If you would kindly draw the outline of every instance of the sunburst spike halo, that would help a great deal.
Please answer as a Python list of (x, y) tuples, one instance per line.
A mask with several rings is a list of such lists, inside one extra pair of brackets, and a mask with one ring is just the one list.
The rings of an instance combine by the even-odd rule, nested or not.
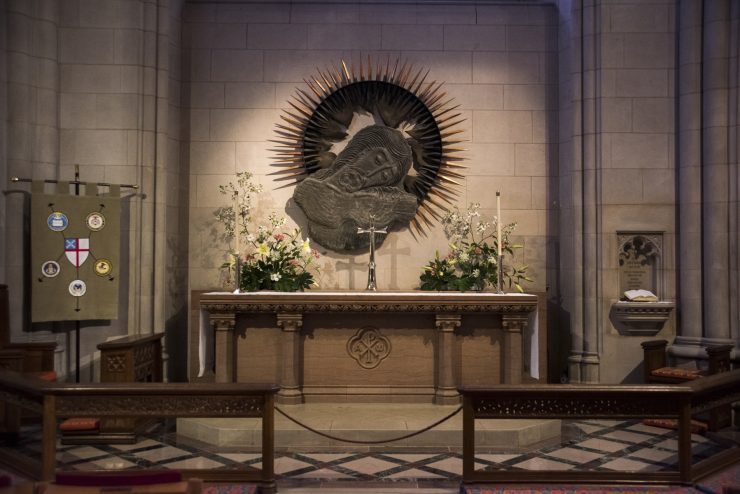
[(349, 72), (347, 68), (347, 66), (344, 60), (341, 60), (341, 65), (343, 69), (346, 83), (350, 83), (351, 81), (350, 73)]
[(438, 126), (440, 130), (440, 131), (444, 131), (450, 128), (460, 124), (464, 123), (465, 119), (463, 118), (454, 121), (454, 117), (450, 117), (439, 122)]
[[(347, 134), (353, 112), (366, 112), (378, 115), (386, 125), (404, 131), (408, 141), (412, 143), (412, 160), (416, 174), (408, 175), (404, 182), (405, 191), (415, 194), (419, 205), (419, 225), (428, 224), (442, 204), (457, 196), (465, 165), (461, 164), (465, 157), (454, 154), (462, 151), (458, 144), (465, 141), (454, 138), (464, 133), (461, 125), (465, 120), (440, 81), (430, 79), (431, 69), (420, 67), (398, 56), (392, 61), (389, 53), (384, 64), (381, 56), (363, 53), (329, 64), (303, 79), (307, 87), (298, 88), (282, 112), (274, 130), (276, 139), (270, 140), (277, 145), (269, 150), (274, 156), (274, 165), (279, 168), (275, 175), (283, 180), (293, 176), (293, 184), (299, 183), (314, 172), (332, 165), (337, 153), (330, 151), (335, 144), (349, 139)], [(429, 204), (422, 206), (428, 196)]]
[(351, 81), (353, 82), (357, 82), (357, 74), (354, 67), (354, 61), (350, 57), (349, 64), (350, 62), (349, 69), (350, 67)]
[(308, 80), (304, 78), (303, 80), (305, 84), (309, 87), (314, 94), (320, 101), (323, 99), (322, 95), (318, 92), (312, 83)]
[(337, 72), (335, 67), (331, 66), (327, 66), (326, 70), (330, 77), (332, 81), (334, 89), (336, 90), (340, 88), (341, 86), (341, 75)]
[(418, 83), (412, 90), (413, 94), (418, 94), (422, 86), (426, 80), (430, 72), (430, 69), (427, 69), (421, 79)]
[(437, 211), (436, 212), (434, 208), (432, 208), (428, 202), (425, 202), (420, 204), (420, 208), (424, 209), (424, 210), (432, 216), (435, 220), (440, 221), (441, 217)]
[(324, 86), (318, 79), (316, 76), (313, 76), (312, 78), (315, 83), (321, 90), (324, 95), (325, 96), (329, 94), (329, 90), (326, 88)]
[[(419, 80), (419, 84), (419, 85), (423, 83), (429, 72), (429, 69), (427, 69), (426, 74), (422, 76), (422, 74), (424, 71), (422, 66), (417, 72), (413, 79), (408, 86), (409, 91), (416, 95), (418, 92), (419, 87), (416, 81)], [(418, 79), (421, 75), (421, 79)]]
[(296, 88), (297, 93), (310, 104), (313, 108), (317, 107), (320, 103), (320, 100), (315, 100), (311, 97), (309, 93), (300, 88)]
[(432, 97), (440, 92), (444, 84), (442, 81), (438, 81), (434, 80), (430, 84), (419, 96), (428, 106), (428, 101), (430, 97)]

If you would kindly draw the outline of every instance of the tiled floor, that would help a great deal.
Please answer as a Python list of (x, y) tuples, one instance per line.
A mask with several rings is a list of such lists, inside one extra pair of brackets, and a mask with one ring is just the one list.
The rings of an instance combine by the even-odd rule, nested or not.
[[(650, 427), (636, 422), (580, 421), (565, 423), (561, 443), (525, 453), (479, 453), (476, 457), (476, 469), (566, 470), (575, 468), (605, 471), (641, 471), (676, 470), (677, 444), (675, 431)], [(439, 450), (395, 450), (391, 446), (384, 452), (279, 452), (275, 462), (275, 472), (283, 485), (299, 488), (320, 482), (335, 485), (359, 481), (400, 485), (413, 485), (447, 489), (453, 488), (459, 480), (463, 468), (459, 451)], [(149, 437), (131, 445), (59, 446), (58, 453), (59, 468), (74, 470), (145, 468), (198, 468), (248, 469), (261, 467), (261, 458), (258, 453), (214, 446), (183, 438), (162, 426)], [(707, 436), (694, 435), (692, 450), (695, 462), (735, 445), (734, 440), (711, 435)], [(13, 449), (18, 453), (35, 457), (39, 447), (40, 431), (30, 428), (25, 430), (21, 440)]]

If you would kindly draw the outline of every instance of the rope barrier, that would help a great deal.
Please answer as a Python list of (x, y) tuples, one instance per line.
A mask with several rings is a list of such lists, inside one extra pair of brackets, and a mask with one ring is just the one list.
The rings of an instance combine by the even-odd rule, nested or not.
[(463, 407), (461, 406), (443, 418), (417, 431), (394, 438), (381, 440), (366, 441), (346, 439), (331, 435), (315, 429), (307, 425), (292, 417), (275, 405), (275, 410), (289, 420), (298, 425), (316, 434), (329, 439), (352, 444), (363, 444), (367, 445), (388, 443), (410, 438), (430, 430), (435, 427), (450, 419), (461, 411)]

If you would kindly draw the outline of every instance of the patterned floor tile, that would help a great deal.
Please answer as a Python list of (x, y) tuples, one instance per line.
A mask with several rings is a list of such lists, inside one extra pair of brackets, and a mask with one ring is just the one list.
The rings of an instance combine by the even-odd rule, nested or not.
[[(453, 474), (453, 475), (462, 476), (462, 459), (460, 458), (451, 457), (441, 460), (437, 461), (433, 463), (426, 465), (427, 467)], [(478, 464), (481, 468), (486, 465)]]
[(428, 452), (427, 454), (385, 454), (382, 456), (392, 458), (400, 460), (406, 463), (415, 463), (424, 461), (435, 457), (439, 455)]
[(223, 468), (225, 464), (203, 457), (198, 457), (167, 463), (166, 466), (169, 469), (212, 469)]
[(535, 457), (521, 462), (514, 465), (515, 467), (530, 470), (544, 471), (551, 470), (559, 471), (560, 470), (569, 470), (575, 467), (572, 465), (544, 458)]
[[(495, 469), (565, 470), (577, 468), (617, 471), (676, 471), (677, 431), (646, 426), (640, 422), (590, 421), (571, 421), (565, 426), (562, 444), (546, 446), (538, 450), (525, 453), (484, 453), (476, 455), (475, 469)], [(402, 483), (425, 480), (459, 481), (463, 462), (459, 452), (441, 451), (412, 451), (403, 449), (355, 453), (324, 451), (279, 454), (275, 460), (275, 470), (279, 479), (311, 482), (350, 483), (359, 482)], [(257, 453), (244, 453), (232, 448), (222, 450), (218, 447), (180, 438), (173, 430), (163, 429), (132, 445), (58, 446), (57, 456), (61, 470), (88, 470), (142, 468), (261, 468), (261, 455)], [(732, 446), (732, 438), (711, 435), (694, 437), (692, 447), (693, 463), (697, 462)], [(28, 457), (38, 457), (40, 432), (30, 427), (20, 442), (0, 447)], [(357, 492), (349, 487), (346, 492)]]
[(412, 468), (413, 469), (404, 470), (400, 472), (390, 475), (386, 478), (393, 479), (441, 479), (445, 478), (444, 476), (429, 472), (418, 469)]
[(291, 478), (296, 479), (324, 479), (328, 480), (345, 479), (350, 479), (354, 478), (351, 475), (333, 470), (324, 468), (325, 469), (321, 469), (315, 470), (305, 473), (291, 477)]
[(571, 462), (581, 464), (587, 463), (601, 458), (604, 454), (592, 452), (570, 447), (566, 447), (547, 453), (548, 456), (550, 456)]
[(603, 435), (602, 437), (608, 438), (631, 443), (636, 444), (645, 442), (653, 439), (651, 436), (644, 434), (622, 430), (616, 430)]
[(153, 463), (164, 462), (176, 458), (190, 455), (190, 453), (179, 448), (168, 446), (162, 446), (164, 447), (155, 448), (142, 451), (137, 451), (133, 453), (133, 456), (144, 459)]
[(627, 458), (618, 458), (603, 464), (602, 467), (610, 470), (630, 472), (635, 471), (643, 471), (651, 469), (651, 465), (643, 462), (637, 461)]
[(389, 462), (381, 459), (370, 457), (366, 457), (347, 462), (340, 465), (343, 468), (362, 473), (367, 475), (371, 475), (398, 467), (398, 464)]
[(675, 439), (667, 439), (655, 444), (654, 443), (654, 447), (661, 448), (667, 450), (674, 451), (674, 452), (678, 451), (678, 441)]
[(107, 452), (92, 446), (85, 446), (81, 447), (76, 447), (72, 449), (66, 451), (62, 456), (63, 459), (59, 459), (59, 455), (57, 453), (58, 461), (64, 461), (65, 458), (86, 459), (97, 457), (106, 456), (110, 455)]
[(477, 454), (476, 458), (488, 461), (495, 463), (502, 463), (507, 462), (513, 459), (521, 457), (523, 455), (515, 454)]
[(150, 439), (145, 439), (132, 444), (111, 444), (110, 447), (121, 451), (129, 451), (133, 450), (146, 448), (157, 447), (161, 446), (161, 442)]
[(235, 462), (242, 463), (261, 458), (261, 454), (251, 454), (229, 453), (219, 453), (217, 455)]
[[(279, 457), (274, 460), (274, 472), (279, 475), (284, 475), (291, 472), (313, 467), (310, 464), (290, 457)], [(262, 462), (252, 465), (256, 468), (262, 469)]]
[(598, 438), (592, 438), (587, 440), (579, 442), (576, 446), (595, 450), (604, 451), (612, 453), (623, 450), (626, 446), (625, 444), (606, 440)]

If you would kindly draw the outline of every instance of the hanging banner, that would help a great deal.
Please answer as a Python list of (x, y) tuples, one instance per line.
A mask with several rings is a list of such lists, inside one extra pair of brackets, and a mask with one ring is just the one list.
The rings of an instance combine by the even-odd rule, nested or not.
[(31, 250), (32, 322), (103, 319), (117, 319), (120, 269), (120, 189), (113, 186), (107, 195), (98, 195), (98, 187), (94, 184), (85, 184), (85, 195), (77, 196), (64, 193), (69, 190), (69, 183), (58, 183), (59, 194), (48, 194), (43, 192), (43, 183), (34, 183), (32, 187), (31, 204)]

